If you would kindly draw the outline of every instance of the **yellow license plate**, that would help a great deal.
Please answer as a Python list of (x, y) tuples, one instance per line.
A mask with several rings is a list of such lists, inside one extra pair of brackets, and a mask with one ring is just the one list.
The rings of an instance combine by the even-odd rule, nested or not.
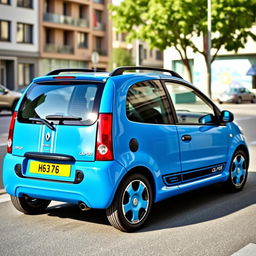
[(65, 177), (69, 177), (70, 175), (71, 166), (70, 165), (62, 164), (56, 164), (41, 162), (35, 161), (31, 161), (29, 171), (31, 173), (41, 174), (48, 175), (61, 176)]

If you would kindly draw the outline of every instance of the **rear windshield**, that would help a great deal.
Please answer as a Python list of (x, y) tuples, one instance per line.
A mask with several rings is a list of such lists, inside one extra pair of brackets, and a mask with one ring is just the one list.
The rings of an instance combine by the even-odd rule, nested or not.
[[(38, 118), (47, 120), (55, 124), (84, 125), (91, 125), (97, 120), (100, 101), (103, 88), (103, 84), (81, 84), (61, 85), (39, 84), (33, 84), (24, 97), (19, 111), (18, 120), (21, 122), (30, 123), (34, 122), (33, 119)], [(59, 118), (62, 120), (55, 120)]]

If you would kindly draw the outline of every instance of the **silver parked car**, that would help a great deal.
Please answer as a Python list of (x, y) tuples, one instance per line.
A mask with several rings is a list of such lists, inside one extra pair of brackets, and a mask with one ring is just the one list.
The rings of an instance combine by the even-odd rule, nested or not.
[(227, 103), (235, 103), (239, 104), (243, 102), (243, 101), (247, 101), (253, 103), (255, 103), (256, 101), (256, 97), (254, 93), (250, 92), (247, 88), (243, 87), (231, 87), (220, 94), (218, 98), (218, 102), (221, 104), (226, 102)]
[(3, 110), (7, 110), (14, 111), (16, 105), (18, 101), (22, 94), (18, 92), (12, 91), (8, 89), (2, 85), (0, 85), (0, 111)]

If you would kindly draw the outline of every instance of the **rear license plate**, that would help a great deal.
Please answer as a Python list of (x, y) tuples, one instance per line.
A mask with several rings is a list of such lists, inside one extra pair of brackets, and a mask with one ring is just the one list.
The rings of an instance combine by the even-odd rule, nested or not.
[(29, 171), (31, 173), (42, 174), (47, 175), (60, 176), (65, 177), (69, 177), (70, 175), (71, 166), (70, 165), (62, 164), (56, 164), (41, 162), (35, 161), (31, 161)]

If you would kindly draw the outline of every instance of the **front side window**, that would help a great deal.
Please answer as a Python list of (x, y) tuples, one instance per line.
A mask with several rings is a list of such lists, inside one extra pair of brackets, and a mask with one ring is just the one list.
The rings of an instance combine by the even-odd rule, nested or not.
[(207, 123), (211, 124), (215, 122), (215, 114), (212, 106), (204, 99), (200, 96), (191, 88), (187, 86), (170, 82), (165, 82), (166, 86), (171, 98), (176, 112), (178, 124), (207, 124)]
[(0, 20), (0, 41), (10, 41), (10, 21), (2, 20)]
[(17, 42), (20, 43), (32, 43), (33, 41), (33, 25), (21, 23), (17, 23)]
[(141, 82), (134, 85), (130, 87), (127, 94), (126, 109), (127, 118), (131, 121), (143, 123), (160, 124), (168, 124), (172, 123), (171, 112), (166, 93), (165, 92), (160, 82), (161, 81), (144, 81), (146, 82)]
[(99, 104), (103, 87), (95, 84), (86, 84), (58, 85), (50, 84), (52, 85), (33, 84), (26, 94), (19, 111), (19, 121), (27, 123), (34, 122), (30, 119), (37, 118), (44, 119), (57, 124), (84, 125), (91, 125), (97, 120)]

